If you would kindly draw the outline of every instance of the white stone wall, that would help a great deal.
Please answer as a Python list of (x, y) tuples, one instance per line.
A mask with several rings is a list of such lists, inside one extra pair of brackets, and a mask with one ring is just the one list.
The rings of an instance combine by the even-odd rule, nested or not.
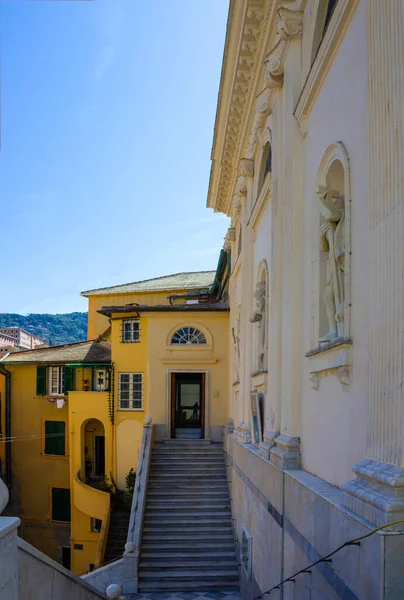
[(330, 70), (322, 85), (308, 120), (307, 135), (304, 141), (304, 220), (305, 224), (304, 265), (304, 337), (301, 351), (302, 357), (310, 348), (310, 311), (312, 275), (311, 260), (312, 237), (320, 234), (312, 228), (312, 208), (317, 174), (324, 153), (331, 144), (341, 141), (346, 149), (349, 158), (351, 193), (351, 258), (352, 262), (351, 303), (351, 337), (353, 341), (352, 373), (349, 388), (345, 389), (338, 380), (336, 369), (320, 374), (318, 390), (314, 390), (310, 384), (309, 375), (313, 360), (304, 357), (302, 388), (302, 420), (301, 431), (303, 468), (339, 486), (352, 477), (351, 466), (362, 459), (365, 453), (366, 423), (364, 416), (366, 412), (367, 378), (366, 373), (369, 356), (369, 248), (369, 180), (367, 146), (367, 79), (365, 75), (367, 62), (366, 31), (366, 2), (362, 1), (359, 5), (336, 55)]
[(17, 529), (20, 523), (19, 518), (5, 517), (0, 517), (0, 600), (18, 600), (18, 556), (17, 533)]

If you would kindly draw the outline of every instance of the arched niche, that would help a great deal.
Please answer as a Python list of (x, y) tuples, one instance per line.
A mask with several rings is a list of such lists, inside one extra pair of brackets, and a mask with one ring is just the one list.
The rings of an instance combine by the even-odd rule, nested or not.
[(82, 451), (82, 458), (81, 471), (83, 480), (90, 483), (98, 478), (102, 478), (106, 475), (105, 468), (106, 464), (105, 441), (105, 429), (103, 424), (99, 419), (89, 419), (82, 423), (81, 429)]
[(268, 283), (269, 277), (267, 261), (263, 259), (260, 261), (257, 272), (254, 293), (255, 309), (250, 321), (254, 324), (253, 343), (254, 348), (253, 357), (254, 364), (252, 369), (256, 372), (264, 372), (268, 370), (268, 316), (269, 288)]
[(323, 344), (350, 339), (350, 327), (351, 251), (350, 223), (351, 217), (350, 178), (349, 160), (345, 148), (340, 141), (328, 147), (320, 164), (313, 197), (312, 224), (312, 280), (311, 349)]

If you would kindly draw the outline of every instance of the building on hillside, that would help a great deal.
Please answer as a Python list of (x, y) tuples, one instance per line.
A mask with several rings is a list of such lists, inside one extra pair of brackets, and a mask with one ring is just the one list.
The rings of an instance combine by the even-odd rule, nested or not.
[(0, 364), (0, 385), (8, 380), (12, 421), (6, 427), (6, 436), (15, 436), (19, 441), (6, 445), (10, 470), (5, 479), (11, 480), (12, 500), (9, 512), (22, 518), (21, 535), (36, 547), (60, 561), (71, 560), (71, 569), (79, 575), (101, 565), (108, 546), (108, 529), (112, 506), (105, 483), (124, 490), (127, 476), (132, 468), (136, 470), (145, 416), (152, 417), (157, 440), (186, 437), (220, 440), (227, 413), (228, 365), (228, 317), (226, 277), (229, 273), (227, 255), (222, 251), (217, 272), (180, 274), (124, 286), (84, 292), (89, 299), (89, 325), (100, 335), (93, 341), (9, 354)]
[(14, 348), (15, 346), (15, 341), (13, 336), (3, 333), (0, 330), (0, 349), (5, 348)]
[[(403, 421), (404, 401), (402, 374), (404, 343), (402, 320), (404, 197), (404, 134), (401, 107), (404, 91), (403, 60), (404, 3), (400, 0), (301, 0), (285, 3), (268, 0), (231, 0), (214, 134), (208, 206), (231, 217), (225, 248), (231, 250), (230, 305), (231, 348), (229, 387), (229, 424), (226, 439), (236, 532), (240, 543), (244, 594), (247, 600), (260, 594), (351, 539), (369, 532), (375, 527), (404, 517)], [(271, 593), (274, 598), (349, 599), (400, 598), (404, 596), (403, 572), (395, 561), (404, 550), (403, 539), (387, 529), (336, 555)]]
[(46, 345), (46, 342), (33, 334), (27, 331), (20, 327), (5, 327), (0, 329), (0, 334), (6, 335), (10, 337), (14, 340), (14, 345), (19, 348), (24, 349), (33, 349), (37, 347)]

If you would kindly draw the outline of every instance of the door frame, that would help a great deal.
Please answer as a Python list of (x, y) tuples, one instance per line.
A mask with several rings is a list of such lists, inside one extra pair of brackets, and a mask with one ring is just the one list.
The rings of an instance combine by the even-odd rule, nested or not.
[(166, 439), (173, 439), (175, 434), (174, 430), (175, 424), (173, 417), (173, 405), (175, 405), (175, 374), (199, 374), (203, 375), (202, 380), (202, 439), (210, 439), (209, 414), (209, 399), (210, 377), (210, 371), (205, 369), (166, 369), (166, 428), (165, 435)]

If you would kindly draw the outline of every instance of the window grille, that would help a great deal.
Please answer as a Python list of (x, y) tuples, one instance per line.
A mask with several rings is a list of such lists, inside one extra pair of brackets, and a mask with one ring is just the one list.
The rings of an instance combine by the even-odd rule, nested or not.
[(198, 345), (207, 343), (205, 335), (199, 330), (195, 328), (191, 327), (184, 327), (177, 331), (172, 337), (171, 344), (177, 344)]
[(122, 327), (122, 342), (140, 342), (140, 324), (139, 319), (131, 319), (129, 320), (123, 320)]
[(124, 410), (143, 410), (143, 373), (119, 373), (119, 409)]

